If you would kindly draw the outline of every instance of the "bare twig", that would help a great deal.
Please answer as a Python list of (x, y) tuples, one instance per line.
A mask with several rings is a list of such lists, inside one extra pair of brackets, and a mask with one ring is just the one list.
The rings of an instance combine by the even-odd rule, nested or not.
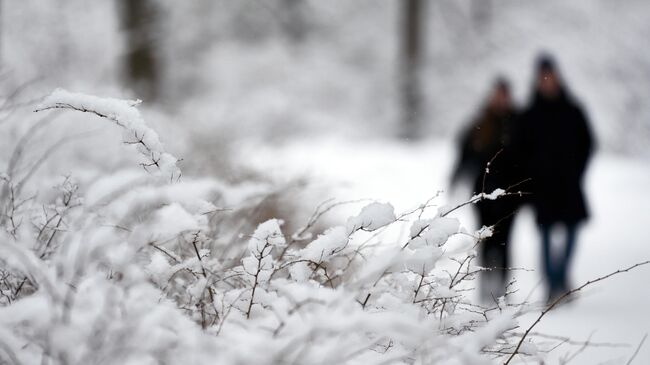
[(630, 365), (635, 358), (638, 354), (640, 350), (648, 336), (647, 332), (643, 337), (636, 349), (631, 358), (627, 361), (626, 365)]
[(500, 148), (491, 159), (492, 160), (488, 161), (485, 167), (483, 176), (482, 181), (482, 193), (485, 193), (485, 185), (487, 176), (490, 172), (490, 168), (495, 159), (503, 152), (503, 148)]
[(544, 309), (533, 323), (524, 333), (518, 342), (514, 350), (504, 364), (505, 365), (509, 364), (516, 355), (517, 355), (520, 348), (526, 338), (535, 326), (540, 322), (543, 317), (567, 297), (581, 290), (586, 287), (609, 278), (620, 273), (628, 272), (640, 266), (647, 265), (650, 261), (650, 260), (641, 262), (624, 269), (620, 269), (601, 277), (588, 281), (582, 285), (565, 293), (556, 299), (545, 309)]

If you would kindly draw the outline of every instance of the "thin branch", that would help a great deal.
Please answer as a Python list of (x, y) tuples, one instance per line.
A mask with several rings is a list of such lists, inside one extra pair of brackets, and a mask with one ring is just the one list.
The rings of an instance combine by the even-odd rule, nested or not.
[(491, 159), (492, 160), (488, 161), (485, 167), (483, 176), (482, 181), (482, 188), (481, 192), (485, 194), (485, 185), (487, 176), (490, 172), (490, 167), (499, 155), (503, 152), (503, 148), (500, 148)]
[(503, 363), (505, 365), (509, 364), (518, 352), (525, 339), (532, 330), (541, 320), (544, 316), (570, 295), (579, 291), (586, 287), (609, 278), (620, 273), (628, 272), (640, 266), (647, 265), (650, 261), (650, 260), (641, 262), (624, 269), (620, 269), (601, 277), (588, 281), (579, 287), (571, 290), (565, 293), (552, 302), (546, 309), (544, 309), (533, 323), (524, 333), (518, 342), (514, 350), (507, 360)]
[(643, 337), (636, 349), (634, 353), (631, 358), (630, 358), (626, 364), (626, 365), (630, 365), (635, 358), (639, 352), (644, 343), (648, 336), (648, 333), (646, 333)]

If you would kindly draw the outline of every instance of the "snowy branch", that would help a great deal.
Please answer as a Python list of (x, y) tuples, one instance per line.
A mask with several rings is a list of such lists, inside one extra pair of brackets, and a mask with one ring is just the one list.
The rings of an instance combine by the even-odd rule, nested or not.
[(124, 100), (109, 98), (100, 98), (95, 96), (78, 93), (74, 93), (61, 89), (57, 89), (47, 96), (35, 110), (37, 112), (55, 109), (69, 109), (92, 114), (111, 121), (123, 128), (123, 143), (133, 145), (144, 159), (140, 166), (146, 169), (155, 167), (160, 174), (171, 181), (179, 180), (181, 172), (177, 165), (178, 159), (165, 151), (157, 133), (147, 125), (136, 107), (141, 101)]

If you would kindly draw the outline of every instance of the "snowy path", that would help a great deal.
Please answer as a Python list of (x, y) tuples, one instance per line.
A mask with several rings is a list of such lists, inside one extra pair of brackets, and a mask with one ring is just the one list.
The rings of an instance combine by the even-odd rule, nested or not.
[[(315, 200), (333, 197), (340, 199), (373, 198), (393, 203), (398, 211), (407, 209), (424, 201), (436, 192), (447, 188), (449, 171), (454, 160), (453, 147), (447, 142), (443, 143), (432, 141), (406, 145), (391, 141), (359, 141), (344, 143), (331, 139), (291, 143), (262, 150), (257, 145), (256, 149), (241, 152), (253, 157), (251, 164), (273, 171), (278, 176), (307, 176), (318, 185), (328, 187), (327, 193)], [(650, 185), (650, 162), (600, 154), (595, 157), (588, 172), (587, 189), (593, 217), (580, 233), (574, 264), (573, 283), (578, 284), (650, 258), (650, 195), (645, 192)], [(650, 267), (643, 267), (629, 273), (625, 273), (598, 284), (583, 292), (579, 300), (550, 313), (539, 326), (538, 330), (545, 333), (570, 337), (575, 340), (586, 340), (590, 335), (593, 342), (628, 343), (629, 347), (615, 348), (590, 348), (576, 356), (572, 363), (583, 364), (625, 364), (644, 334), (650, 332)], [(531, 210), (524, 209), (516, 220), (512, 249), (513, 265), (536, 270), (517, 274), (522, 297), (531, 291), (539, 281), (539, 245)], [(650, 340), (638, 354), (634, 364), (650, 364)], [(552, 352), (555, 359), (578, 349), (563, 345)], [(474, 223), (471, 213), (468, 209), (461, 218), (466, 226)], [(540, 287), (532, 294), (532, 299), (542, 299), (543, 291)], [(450, 196), (454, 199), (469, 192), (461, 189)], [(530, 322), (533, 316), (522, 318), (522, 326)]]

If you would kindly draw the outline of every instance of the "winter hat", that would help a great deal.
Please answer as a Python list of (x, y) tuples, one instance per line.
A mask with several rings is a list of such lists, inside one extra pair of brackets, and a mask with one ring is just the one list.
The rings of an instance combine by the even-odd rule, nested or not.
[(499, 75), (495, 78), (494, 82), (494, 86), (496, 89), (500, 89), (505, 91), (508, 92), (510, 91), (510, 84), (508, 80), (505, 76), (501, 75)]
[(555, 60), (550, 54), (546, 53), (542, 53), (538, 58), (537, 65), (537, 69), (539, 73), (544, 72), (555, 72), (556, 70), (556, 64)]

